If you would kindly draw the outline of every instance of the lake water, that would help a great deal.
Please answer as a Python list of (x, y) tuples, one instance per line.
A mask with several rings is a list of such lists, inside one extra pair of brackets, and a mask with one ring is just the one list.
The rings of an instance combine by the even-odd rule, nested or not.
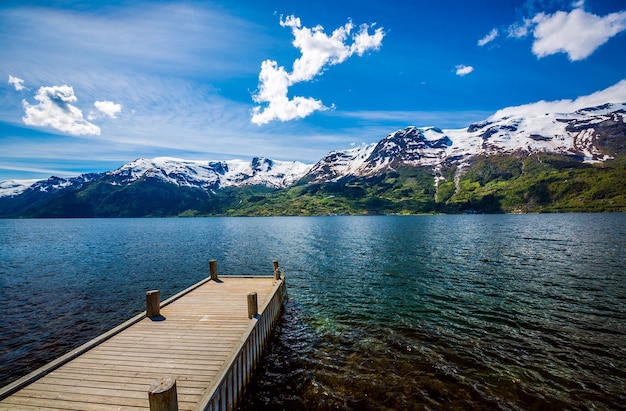
[(277, 258), (286, 272), (290, 299), (266, 355), (240, 409), (244, 410), (307, 409), (623, 409), (626, 398), (626, 214), (559, 214), (555, 215), (472, 215), (393, 217), (313, 217), (156, 219), (0, 220), (0, 385), (5, 385), (144, 310), (145, 290), (160, 289), (164, 299), (208, 276), (208, 259), (217, 259), (220, 274), (272, 274), (272, 260)]

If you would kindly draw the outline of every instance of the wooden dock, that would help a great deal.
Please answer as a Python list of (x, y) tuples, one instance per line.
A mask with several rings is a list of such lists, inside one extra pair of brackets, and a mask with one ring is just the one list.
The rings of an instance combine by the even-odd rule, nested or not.
[(211, 277), (160, 303), (157, 290), (146, 294), (147, 311), (0, 390), (0, 410), (230, 410), (234, 409), (259, 360), (263, 347), (280, 312), (286, 295), (285, 278), (274, 260), (274, 275), (261, 277), (218, 276), (215, 261), (211, 260)]

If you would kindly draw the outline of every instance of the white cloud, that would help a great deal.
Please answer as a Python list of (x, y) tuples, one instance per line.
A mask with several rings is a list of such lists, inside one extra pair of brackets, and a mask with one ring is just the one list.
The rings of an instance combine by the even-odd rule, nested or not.
[(461, 77), (471, 73), (474, 69), (473, 66), (471, 66), (461, 65), (463, 64), (455, 66), (456, 70), (456, 75), (461, 76)]
[(525, 18), (523, 23), (514, 23), (508, 27), (508, 33), (507, 37), (514, 38), (523, 38), (527, 36), (529, 32), (533, 25), (532, 20)]
[(274, 120), (286, 121), (306, 117), (315, 111), (328, 109), (322, 102), (311, 97), (294, 96), (291, 100), (288, 96), (289, 87), (298, 82), (309, 81), (321, 74), (326, 67), (342, 63), (353, 54), (362, 55), (369, 50), (376, 50), (380, 48), (384, 34), (382, 28), (376, 29), (373, 34), (369, 34), (370, 25), (364, 24), (359, 27), (359, 31), (351, 37), (353, 44), (347, 44), (354, 26), (351, 21), (333, 31), (330, 36), (325, 33), (323, 27), (319, 25), (312, 28), (303, 27), (299, 18), (292, 15), (279, 22), (282, 27), (290, 27), (294, 36), (293, 45), (300, 50), (301, 56), (294, 61), (291, 74), (275, 61), (267, 60), (262, 63), (259, 78), (259, 91), (253, 95), (253, 100), (262, 106), (254, 107), (252, 111), (252, 122), (258, 125), (266, 124)]
[[(11, 62), (11, 73), (29, 72), (29, 80), (55, 81), (49, 69), (58, 66), (69, 72), (79, 73), (87, 71), (86, 82), (94, 82), (93, 76), (108, 70), (118, 72), (121, 66), (133, 71), (167, 71), (177, 75), (201, 74), (214, 76), (226, 73), (230, 75), (252, 74), (255, 70), (254, 64), (259, 61), (252, 52), (241, 56), (240, 49), (261, 49), (269, 40), (257, 24), (234, 16), (207, 2), (132, 2), (119, 2), (102, 9), (87, 10), (87, 8), (59, 7), (49, 4), (36, 7), (25, 2), (14, 2), (16, 7), (2, 7), (0, 14), (0, 36), (2, 43), (0, 50), (0, 60), (4, 63)], [(72, 77), (64, 75), (60, 78), (72, 78), (72, 85), (77, 89), (87, 89)], [(252, 37), (248, 35), (251, 29), (256, 34)]]
[(588, 57), (599, 47), (605, 43), (612, 37), (626, 29), (626, 11), (622, 11), (600, 16), (584, 11), (584, 0), (579, 0), (572, 3), (573, 11), (557, 11), (551, 15), (543, 12), (536, 13), (533, 18), (525, 18), (523, 22), (510, 25), (507, 30), (509, 38), (523, 38), (532, 33), (534, 39), (531, 51), (539, 58), (559, 53), (566, 53), (570, 61), (582, 60)]
[[(366, 24), (362, 24), (360, 27), (360, 31), (353, 37), (354, 41), (350, 48), (351, 53), (357, 53), (360, 57), (367, 51), (371, 49), (377, 50), (381, 47), (384, 34), (382, 28), (379, 28), (374, 31), (374, 34), (370, 35), (368, 30), (370, 26)], [(373, 23), (370, 27), (374, 27), (377, 24)]]
[(262, 64), (259, 80), (260, 84), (258, 93), (253, 96), (254, 101), (260, 104), (265, 102), (269, 104), (263, 109), (258, 106), (253, 108), (253, 112), (252, 122), (258, 125), (266, 124), (273, 120), (288, 121), (293, 119), (305, 117), (315, 111), (325, 109), (321, 101), (311, 98), (307, 98), (299, 96), (289, 99), (287, 95), (289, 87), (292, 83), (289, 75), (282, 66), (278, 67), (276, 61), (266, 60)]
[(586, 96), (582, 96), (575, 99), (566, 99), (554, 101), (544, 101), (501, 109), (491, 116), (490, 119), (496, 119), (508, 116), (525, 115), (542, 115), (546, 113), (569, 113), (585, 108), (594, 107), (608, 103), (615, 103), (617, 104), (626, 102), (626, 78), (614, 85)]
[(599, 47), (618, 33), (626, 29), (626, 11), (612, 13), (602, 17), (586, 12), (581, 8), (577, 8), (569, 12), (559, 11), (550, 15), (542, 13), (537, 14), (531, 21), (536, 25), (533, 32), (535, 40), (532, 47), (533, 53), (539, 58), (562, 52), (567, 54), (571, 61), (583, 60), (590, 55)]
[(24, 90), (25, 88), (23, 85), (24, 80), (21, 79), (13, 76), (9, 75), (8, 83), (14, 86), (15, 90), (18, 91)]
[(113, 101), (97, 101), (93, 104), (99, 111), (103, 113), (107, 116), (111, 118), (115, 119), (117, 114), (120, 113), (122, 108), (121, 104), (114, 103)]
[(40, 87), (36, 94), (35, 98), (39, 103), (35, 105), (31, 105), (24, 99), (22, 103), (25, 110), (25, 114), (23, 120), (25, 124), (35, 126), (48, 126), (73, 135), (99, 135), (101, 131), (99, 127), (85, 120), (81, 110), (71, 104), (77, 101), (73, 87), (66, 85), (61, 86)]
[(484, 37), (479, 40), (477, 44), (479, 45), (477, 46), (483, 46), (493, 41), (498, 35), (498, 29), (494, 28)]

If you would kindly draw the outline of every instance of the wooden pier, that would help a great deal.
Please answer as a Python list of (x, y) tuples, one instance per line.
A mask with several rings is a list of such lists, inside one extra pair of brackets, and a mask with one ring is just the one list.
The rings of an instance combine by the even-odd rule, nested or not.
[(218, 276), (216, 263), (213, 259), (210, 263), (210, 277), (161, 303), (157, 289), (146, 294), (146, 311), (73, 351), (0, 390), (0, 410), (230, 410), (234, 409), (258, 362), (266, 341), (281, 310), (286, 294), (285, 277), (274, 260), (274, 275), (261, 277)]

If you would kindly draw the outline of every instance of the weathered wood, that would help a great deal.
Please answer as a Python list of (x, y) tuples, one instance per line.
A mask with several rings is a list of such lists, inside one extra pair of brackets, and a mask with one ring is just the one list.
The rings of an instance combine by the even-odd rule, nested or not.
[(273, 260), (274, 278), (275, 280), (279, 280), (280, 278), (280, 271), (279, 264), (278, 260)]
[(248, 293), (247, 297), (248, 307), (248, 318), (252, 318), (259, 314), (258, 313), (258, 309), (257, 294), (256, 292), (250, 292), (252, 293)]
[(160, 316), (160, 290), (151, 290), (146, 293), (146, 315), (148, 318), (152, 318)]
[(149, 401), (150, 411), (178, 411), (178, 400), (176, 384), (176, 380), (169, 376), (154, 381), (150, 387), (148, 395)]
[(210, 275), (211, 280), (216, 281), (218, 280), (217, 261), (213, 259), (209, 261)]

